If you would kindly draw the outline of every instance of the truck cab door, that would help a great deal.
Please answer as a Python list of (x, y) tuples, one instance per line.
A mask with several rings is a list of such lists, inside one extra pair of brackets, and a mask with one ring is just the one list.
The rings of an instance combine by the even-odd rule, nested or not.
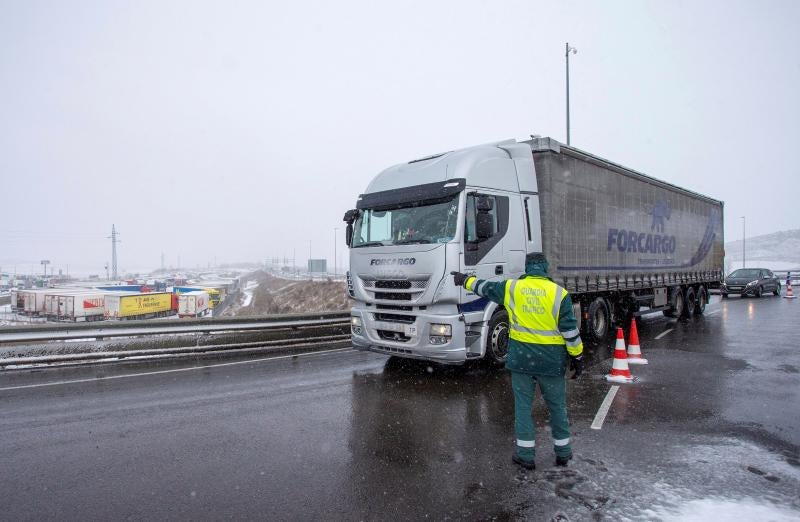
[[(466, 197), (466, 203), (464, 235), (464, 247), (461, 257), (462, 272), (473, 273), (480, 279), (492, 280), (496, 281), (508, 278), (509, 264), (504, 254), (503, 241), (509, 227), (509, 197), (492, 191), (482, 191), (478, 192), (469, 192)], [(462, 302), (465, 313), (475, 313), (475, 318), (465, 317), (468, 323), (481, 319), (487, 301), (482, 298), (467, 302), (473, 294), (462, 288)]]

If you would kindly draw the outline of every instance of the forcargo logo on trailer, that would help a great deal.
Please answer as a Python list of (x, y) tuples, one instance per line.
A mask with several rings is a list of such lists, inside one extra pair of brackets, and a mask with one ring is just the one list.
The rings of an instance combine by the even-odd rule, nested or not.
[[(668, 235), (647, 233), (613, 228), (608, 228), (607, 250), (611, 250), (615, 246), (621, 252), (633, 252), (659, 254), (671, 254), (675, 252), (676, 246), (676, 237)], [(657, 201), (648, 215), (652, 215), (651, 231), (664, 232), (665, 220), (669, 220), (671, 216), (671, 205), (665, 201)]]
[(646, 233), (626, 230), (619, 230), (615, 228), (608, 228), (608, 235), (607, 250), (611, 250), (615, 246), (621, 252), (633, 252), (659, 254), (671, 254), (675, 252), (676, 246), (676, 237), (672, 236)]
[(405, 265), (415, 265), (416, 259), (412, 257), (410, 258), (394, 258), (372, 259), (370, 263), (371, 266), (382, 266)]

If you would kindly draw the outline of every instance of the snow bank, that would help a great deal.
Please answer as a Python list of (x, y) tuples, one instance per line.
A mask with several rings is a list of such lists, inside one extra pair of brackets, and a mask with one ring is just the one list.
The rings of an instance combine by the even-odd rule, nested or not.
[(685, 522), (732, 521), (750, 520), (755, 521), (788, 522), (795, 522), (800, 521), (800, 513), (788, 508), (750, 499), (705, 498), (707, 499), (692, 500), (684, 503), (678, 507), (669, 509), (661, 508), (649, 511), (646, 515), (667, 522), (678, 521)]

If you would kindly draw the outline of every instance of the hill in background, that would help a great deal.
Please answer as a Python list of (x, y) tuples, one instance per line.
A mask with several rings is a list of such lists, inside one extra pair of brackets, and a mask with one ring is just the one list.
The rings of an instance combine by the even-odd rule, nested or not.
[[(761, 267), (773, 270), (791, 270), (800, 268), (800, 229), (794, 229), (745, 239), (745, 262), (748, 267)], [(725, 250), (726, 254), (725, 261), (726, 273), (742, 267), (742, 252), (743, 244), (742, 239), (725, 243)]]
[(311, 313), (327, 311), (348, 311), (352, 305), (346, 294), (346, 284), (339, 281), (316, 281), (284, 279), (260, 270), (241, 277), (242, 292), (235, 303), (223, 311), (221, 315), (237, 317), (297, 313)]

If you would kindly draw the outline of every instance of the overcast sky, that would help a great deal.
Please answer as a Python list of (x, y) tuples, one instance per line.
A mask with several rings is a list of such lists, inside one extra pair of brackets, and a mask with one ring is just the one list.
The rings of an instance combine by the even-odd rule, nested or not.
[(536, 133), (565, 141), (564, 44), (568, 41), (580, 50), (571, 60), (572, 145), (666, 180), (725, 201), (726, 240), (741, 238), (741, 216), (746, 214), (748, 236), (800, 227), (800, 214), (789, 186), (797, 186), (800, 139), (800, 2), (661, 1), (593, 2), (350, 2), (56, 1), (0, 0), (0, 267), (26, 269), (46, 257), (57, 268), (99, 273), (110, 256), (109, 233), (113, 222), (121, 232), (119, 267), (131, 270), (159, 267), (162, 251), (168, 265), (192, 265), (297, 255), (298, 265), (310, 256), (333, 258), (334, 227), (338, 227), (340, 263), (344, 261), (341, 217), (378, 171), (390, 165), (445, 150)]

